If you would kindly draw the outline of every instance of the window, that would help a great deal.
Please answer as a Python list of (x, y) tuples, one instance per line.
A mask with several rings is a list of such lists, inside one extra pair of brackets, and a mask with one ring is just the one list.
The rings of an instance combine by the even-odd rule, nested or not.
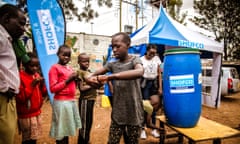
[(211, 77), (212, 75), (212, 69), (202, 69), (202, 74), (203, 76), (207, 76)]

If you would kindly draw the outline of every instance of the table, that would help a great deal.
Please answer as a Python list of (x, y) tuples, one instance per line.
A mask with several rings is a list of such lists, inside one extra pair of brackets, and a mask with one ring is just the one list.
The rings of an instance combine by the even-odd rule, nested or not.
[[(240, 136), (240, 131), (224, 125), (208, 119), (201, 116), (196, 126), (192, 128), (181, 128), (173, 126), (167, 123), (165, 116), (157, 116), (156, 119), (160, 121), (160, 127), (164, 128), (164, 125), (166, 125), (172, 129), (177, 132), (178, 139), (178, 143), (181, 144), (183, 143), (183, 136), (187, 137), (189, 140), (189, 144), (194, 144), (197, 142), (201, 141), (212, 140), (213, 142), (213, 144), (221, 144), (221, 139), (233, 137), (238, 136)], [(164, 144), (164, 142), (166, 135), (165, 133), (161, 132), (160, 135), (160, 140), (159, 144)]]

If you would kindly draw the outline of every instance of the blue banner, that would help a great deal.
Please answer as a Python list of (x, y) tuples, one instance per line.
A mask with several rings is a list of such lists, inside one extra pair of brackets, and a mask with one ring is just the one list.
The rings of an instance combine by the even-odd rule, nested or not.
[(62, 9), (57, 0), (27, 0), (27, 5), (30, 21), (31, 26), (34, 40), (34, 44), (35, 44), (40, 62), (41, 69), (47, 86), (49, 97), (52, 104), (53, 100), (53, 94), (50, 92), (49, 85), (48, 73), (52, 65), (58, 62), (58, 58), (56, 54), (57, 51), (59, 46), (60, 45), (64, 44), (66, 32), (65, 34), (65, 21)]

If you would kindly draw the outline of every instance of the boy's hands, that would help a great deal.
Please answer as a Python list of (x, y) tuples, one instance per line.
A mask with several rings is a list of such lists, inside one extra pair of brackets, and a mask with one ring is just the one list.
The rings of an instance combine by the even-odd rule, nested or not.
[(102, 87), (104, 83), (107, 82), (107, 78), (106, 77), (108, 76), (103, 75), (100, 75), (96, 76), (92, 76), (85, 78), (85, 82), (86, 81), (88, 85), (92, 86), (92, 87), (97, 89), (101, 87), (101, 85)]
[(106, 83), (108, 80), (108, 76), (106, 75), (98, 75), (97, 77), (97, 81), (102, 84)]

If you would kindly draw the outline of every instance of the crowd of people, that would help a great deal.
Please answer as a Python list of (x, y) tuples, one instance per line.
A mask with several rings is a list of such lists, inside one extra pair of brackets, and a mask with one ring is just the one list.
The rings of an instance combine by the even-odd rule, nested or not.
[[(108, 62), (102, 67), (93, 72), (89, 70), (90, 57), (85, 53), (79, 54), (78, 59), (79, 68), (76, 72), (69, 64), (71, 57), (71, 48), (66, 45), (60, 45), (57, 52), (58, 60), (56, 64), (52, 65), (49, 71), (49, 89), (54, 95), (54, 99), (52, 105), (52, 118), (49, 136), (55, 139), (57, 144), (69, 144), (69, 136), (75, 136), (77, 130), (79, 130), (78, 141), (79, 144), (88, 144), (90, 141), (90, 135), (93, 119), (93, 113), (94, 105), (97, 94), (97, 90), (105, 84), (110, 86), (111, 103), (112, 109), (108, 140), (108, 144), (115, 144), (119, 143), (122, 136), (126, 144), (134, 144), (138, 143), (140, 138), (147, 139), (145, 128), (152, 128), (152, 136), (159, 137), (158, 133), (161, 129), (156, 126), (156, 113), (161, 107), (162, 83), (162, 79), (160, 67), (161, 62), (157, 54), (157, 46), (149, 44), (145, 55), (141, 57), (130, 55), (128, 52), (131, 42), (130, 36), (122, 31), (113, 35), (111, 43), (114, 59)], [(22, 144), (36, 144), (39, 137), (42, 133), (42, 128), (41, 109), (44, 97), (47, 97), (47, 89), (40, 71), (39, 61), (36, 53), (19, 50), (19, 39), (25, 30), (26, 19), (23, 12), (14, 5), (6, 4), (0, 7), (0, 80), (0, 143), (13, 144), (17, 126), (22, 135)], [(75, 97), (77, 88), (80, 92), (79, 100)]]

